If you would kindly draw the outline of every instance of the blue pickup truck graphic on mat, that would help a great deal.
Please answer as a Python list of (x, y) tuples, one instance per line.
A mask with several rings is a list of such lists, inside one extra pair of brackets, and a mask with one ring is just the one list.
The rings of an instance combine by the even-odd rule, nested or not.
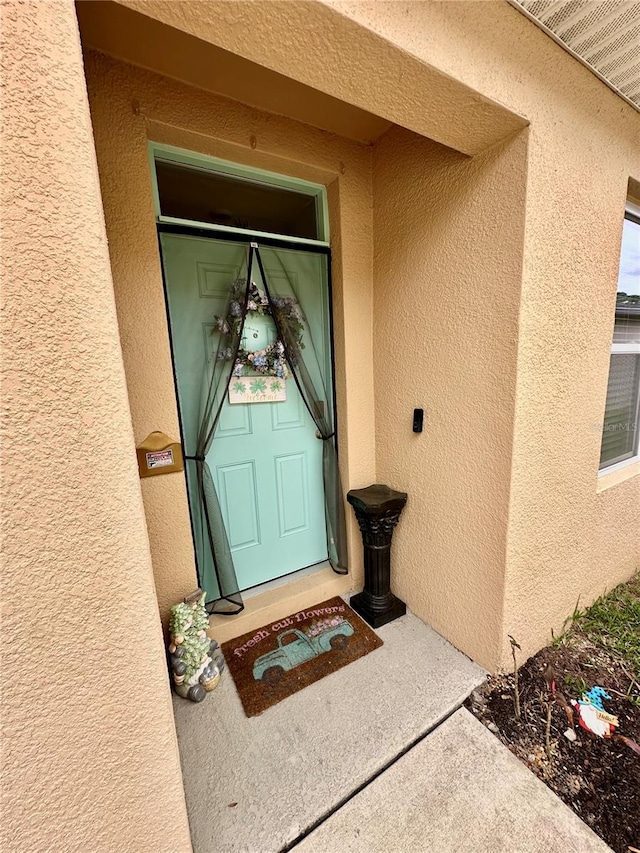
[(318, 630), (313, 628), (306, 632), (295, 629), (288, 630), (278, 635), (276, 649), (257, 658), (253, 667), (254, 680), (259, 680), (267, 684), (276, 684), (286, 672), (326, 652), (345, 648), (354, 630), (348, 621), (342, 620), (335, 624)]

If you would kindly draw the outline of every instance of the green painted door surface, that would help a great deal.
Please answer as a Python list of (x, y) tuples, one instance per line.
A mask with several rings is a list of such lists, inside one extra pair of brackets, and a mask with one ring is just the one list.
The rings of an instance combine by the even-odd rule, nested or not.
[[(249, 588), (327, 559), (322, 472), (322, 442), (316, 438), (315, 427), (292, 377), (287, 382), (287, 401), (270, 403), (230, 404), (227, 395), (207, 461), (217, 489), (240, 589)], [(177, 386), (186, 451), (192, 453), (197, 430), (203, 377), (215, 341), (211, 333), (217, 314), (221, 314), (234, 274), (246, 252), (246, 244), (187, 236), (163, 234), (161, 238)], [(303, 301), (322, 362), (329, 367), (326, 259), (300, 250), (279, 251), (277, 264), (273, 250), (261, 249), (268, 279), (285, 275), (295, 287), (304, 289)], [(271, 318), (248, 314), (242, 342), (247, 349), (260, 349), (276, 337)], [(259, 288), (265, 289), (256, 267), (252, 276)], [(189, 483), (190, 500), (195, 500), (194, 483)], [(206, 567), (200, 567), (206, 586), (208, 573)]]

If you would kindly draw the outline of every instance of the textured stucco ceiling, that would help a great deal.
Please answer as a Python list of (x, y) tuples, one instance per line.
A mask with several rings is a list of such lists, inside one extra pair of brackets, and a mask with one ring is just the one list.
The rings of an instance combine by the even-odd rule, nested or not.
[(374, 141), (391, 127), (391, 122), (319, 91), (200, 39), (115, 3), (102, 0), (84, 0), (77, 3), (77, 12), (83, 46), (197, 87), (279, 115), (284, 115), (351, 139), (367, 143)]
[(640, 3), (635, 0), (510, 0), (513, 6), (521, 11), (579, 60), (632, 106), (640, 112)]

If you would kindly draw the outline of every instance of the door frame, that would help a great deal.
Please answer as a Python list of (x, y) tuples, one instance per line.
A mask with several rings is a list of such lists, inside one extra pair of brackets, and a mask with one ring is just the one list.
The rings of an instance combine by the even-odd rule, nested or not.
[[(335, 424), (335, 433), (334, 438), (338, 463), (339, 459), (338, 424), (339, 420), (336, 391), (332, 270), (332, 258), (331, 247), (316, 241), (304, 241), (299, 238), (287, 238), (262, 235), (242, 229), (225, 228), (221, 231), (215, 228), (173, 222), (157, 221), (158, 252), (160, 260), (170, 353), (181, 445), (184, 455), (185, 449), (183, 426), (183, 416), (179, 399), (175, 355), (175, 349), (170, 319), (168, 293), (161, 242), (161, 234), (167, 234), (233, 242), (241, 242), (246, 239), (247, 245), (252, 242), (272, 247), (322, 254), (327, 257), (327, 274), (329, 331), (329, 359), (332, 383), (331, 394)], [(190, 499), (187, 499), (189, 514), (195, 567), (199, 585), (203, 584), (195, 546), (195, 523)], [(282, 577), (284, 587), (287, 583), (286, 578), (296, 576), (298, 572), (307, 568), (303, 567)], [(185, 465), (183, 475), (188, 496), (187, 471)], [(252, 591), (261, 587), (252, 587)]]

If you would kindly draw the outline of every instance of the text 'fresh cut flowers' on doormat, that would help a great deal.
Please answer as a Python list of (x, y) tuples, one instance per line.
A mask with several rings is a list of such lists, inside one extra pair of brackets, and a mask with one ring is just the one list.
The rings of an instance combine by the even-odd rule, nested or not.
[(298, 612), (223, 644), (222, 649), (247, 717), (255, 716), (305, 687), (352, 662), (382, 645), (382, 641), (356, 613), (338, 596), (322, 603)]

